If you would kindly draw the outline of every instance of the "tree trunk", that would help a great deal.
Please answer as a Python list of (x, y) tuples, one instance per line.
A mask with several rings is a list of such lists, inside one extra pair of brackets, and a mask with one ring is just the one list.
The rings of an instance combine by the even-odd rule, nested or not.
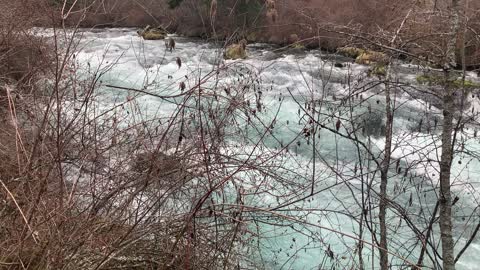
[(450, 81), (451, 79), (450, 70), (456, 66), (456, 59), (455, 52), (457, 40), (457, 36), (460, 26), (460, 21), (459, 0), (452, 0), (451, 11), (450, 9), (451, 19), (450, 23), (451, 27), (451, 36), (448, 42), (446, 57), (444, 65), (445, 74), (445, 89), (443, 97), (443, 113), (442, 142), (442, 152), (440, 164), (440, 196), (439, 200), (440, 204), (440, 214), (439, 221), (442, 245), (443, 270), (455, 270), (454, 249), (454, 243), (452, 233), (452, 215), (451, 217), (452, 205), (450, 179), (452, 161), (453, 157), (452, 137), (453, 127), (453, 118), (455, 111), (454, 97), (455, 89)]
[(391, 106), (390, 87), (389, 81), (390, 69), (391, 66), (389, 64), (387, 72), (387, 78), (385, 86), (386, 102), (386, 127), (385, 136), (386, 140), (385, 143), (384, 158), (381, 165), (380, 201), (379, 208), (380, 236), (380, 268), (383, 270), (388, 270), (388, 251), (387, 236), (386, 213), (387, 207), (388, 205), (387, 196), (388, 174), (391, 157), (392, 132), (393, 124), (393, 115)]
[[(454, 98), (453, 94), (454, 90), (447, 86), (446, 92), (443, 98), (444, 107), (443, 112), (444, 119), (443, 119), (442, 142), (442, 152), (440, 164), (440, 196), (439, 200), (440, 204), (440, 220), (439, 218), (442, 244), (443, 268), (445, 270), (455, 270), (455, 265), (453, 252), (454, 244), (452, 233), (451, 204), (450, 179), (450, 173), (453, 156), (452, 141), (453, 124), (454, 102)], [(446, 76), (449, 76), (447, 71)]]

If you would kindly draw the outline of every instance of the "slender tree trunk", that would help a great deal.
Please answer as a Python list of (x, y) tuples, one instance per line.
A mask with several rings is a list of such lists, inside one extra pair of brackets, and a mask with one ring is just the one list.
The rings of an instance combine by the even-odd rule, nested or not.
[[(358, 243), (358, 247), (359, 265), (359, 270), (364, 270), (363, 251), (363, 242), (359, 241)], [(362, 213), (361, 217), (360, 215), (359, 230), (359, 239), (363, 239), (363, 222), (364, 214)], [(365, 207), (362, 207), (362, 212), (364, 211)], [(362, 205), (364, 203), (363, 199), (362, 201)], [(362, 184), (363, 186), (363, 183)]]
[[(380, 232), (380, 266), (382, 270), (385, 270), (389, 268), (388, 261), (388, 249), (386, 215), (388, 204), (387, 196), (388, 174), (391, 158), (392, 139), (393, 129), (393, 123), (394, 119), (392, 107), (391, 92), (392, 65), (393, 57), (390, 57), (388, 64), (385, 82), (386, 108), (386, 121), (384, 158), (381, 165), (382, 166), (381, 171), (380, 198), (379, 212)], [(404, 18), (392, 39), (390, 46), (395, 47), (396, 40), (410, 15), (412, 10), (410, 10)]]
[[(442, 147), (442, 152), (440, 164), (440, 196), (439, 200), (440, 204), (440, 219), (439, 219), (441, 235), (442, 245), (443, 269), (446, 270), (455, 270), (455, 265), (453, 252), (454, 246), (452, 234), (451, 202), (450, 179), (451, 166), (453, 157), (452, 140), (453, 125), (454, 101), (453, 89), (447, 84), (446, 90), (443, 99), (443, 114)], [(447, 71), (445, 76), (449, 76)]]
[(391, 107), (390, 86), (387, 79), (385, 90), (386, 96), (386, 137), (384, 157), (382, 164), (381, 172), (380, 195), (379, 213), (380, 231), (380, 268), (384, 270), (388, 269), (388, 255), (387, 234), (386, 217), (387, 203), (388, 205), (387, 196), (388, 173), (391, 157), (392, 131), (393, 115)]
[(451, 74), (450, 70), (456, 66), (456, 61), (455, 50), (457, 41), (457, 37), (460, 27), (460, 19), (459, 0), (452, 0), (451, 11), (450, 9), (451, 19), (450, 23), (451, 27), (451, 36), (448, 42), (446, 58), (444, 65), (445, 74), (445, 89), (443, 97), (443, 113), (442, 144), (442, 152), (440, 164), (440, 193), (439, 204), (440, 214), (439, 221), (442, 245), (443, 270), (455, 270), (454, 249), (454, 243), (452, 233), (452, 204), (450, 178), (453, 155), (452, 139), (453, 125), (453, 118), (455, 111), (454, 97), (455, 89), (450, 81)]

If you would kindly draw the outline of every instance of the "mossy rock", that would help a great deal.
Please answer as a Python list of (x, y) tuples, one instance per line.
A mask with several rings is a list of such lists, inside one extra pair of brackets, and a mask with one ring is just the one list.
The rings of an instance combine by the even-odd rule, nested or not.
[(373, 51), (365, 51), (365, 52), (361, 54), (356, 58), (355, 62), (358, 64), (368, 65), (376, 63), (385, 63), (389, 62), (387, 57), (384, 53)]
[(387, 73), (386, 66), (381, 64), (376, 64), (378, 65), (375, 65), (370, 69), (368, 73), (370, 76), (374, 75), (383, 77), (387, 75)]
[(361, 55), (367, 51), (365, 50), (360, 48), (352, 47), (342, 47), (337, 49), (337, 53), (348, 57), (355, 58), (359, 57)]
[[(443, 76), (435, 75), (420, 75), (416, 77), (416, 80), (419, 84), (424, 85), (434, 86), (443, 85), (445, 84), (445, 79)], [(480, 83), (477, 83), (470, 80), (455, 79), (455, 80), (449, 82), (451, 83), (453, 87), (458, 88), (480, 88)]]
[(238, 59), (243, 59), (247, 58), (246, 49), (246, 41), (243, 41), (238, 44), (233, 44), (228, 46), (226, 49), (224, 56), (225, 59), (237, 60)]
[(388, 58), (384, 53), (380, 52), (353, 47), (342, 47), (336, 50), (338, 51), (336, 52), (347, 57), (354, 58), (356, 63), (358, 64), (369, 65), (376, 63), (384, 64), (388, 62)]
[(463, 80), (459, 79), (458, 79), (453, 82), (453, 83), (455, 87), (459, 88), (463, 87), (468, 88), (480, 88), (480, 83), (477, 83), (469, 80), (465, 80), (463, 83)]
[(165, 39), (166, 35), (167, 34), (157, 32), (149, 31), (150, 32), (143, 33), (142, 37), (146, 40), (160, 40)]
[(437, 85), (442, 84), (442, 82), (440, 76), (421, 75), (420, 75), (416, 77), (417, 84), (418, 83), (422, 85)]
[(154, 28), (148, 25), (144, 29), (137, 32), (140, 36), (142, 36), (144, 40), (158, 40), (165, 39), (167, 35), (167, 31), (162, 28), (158, 27), (159, 28)]

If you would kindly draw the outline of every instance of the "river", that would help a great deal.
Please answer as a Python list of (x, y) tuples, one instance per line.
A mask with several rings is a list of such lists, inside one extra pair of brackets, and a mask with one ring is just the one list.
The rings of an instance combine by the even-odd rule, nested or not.
[[(358, 221), (361, 211), (357, 203), (365, 196), (366, 182), (370, 181), (373, 189), (378, 190), (378, 174), (374, 174), (375, 165), (353, 141), (334, 133), (335, 129), (346, 135), (355, 126), (350, 122), (370, 122), (360, 139), (378, 157), (383, 149), (384, 139), (382, 132), (384, 106), (383, 85), (373, 76), (366, 76), (369, 67), (352, 63), (349, 59), (315, 50), (287, 50), (266, 44), (248, 44), (248, 59), (240, 61), (223, 61), (221, 44), (175, 36), (176, 48), (171, 52), (166, 50), (163, 41), (143, 41), (133, 29), (120, 29), (84, 30), (81, 51), (76, 55), (77, 63), (85, 72), (99, 66), (109, 67), (101, 77), (101, 106), (107, 109), (131, 96), (131, 92), (106, 86), (140, 89), (159, 95), (172, 95), (179, 92), (179, 83), (185, 80), (187, 89), (196, 83), (196, 79), (222, 65), (229, 65), (256, 77), (262, 100), (259, 115), (267, 124), (274, 120), (275, 126), (265, 140), (265, 151), (278, 152), (275, 161), (292, 170), (283, 172), (288, 180), (294, 182), (290, 187), (265, 184), (256, 195), (245, 195), (244, 204), (270, 210), (302, 221), (283, 220), (269, 225), (267, 221), (257, 229), (264, 237), (252, 240), (253, 248), (245, 247), (243, 251), (249, 259), (244, 266), (271, 269), (343, 269), (358, 260), (356, 254), (358, 247), (352, 237), (358, 237), (359, 230)], [(416, 79), (424, 70), (420, 67), (397, 61), (393, 67), (393, 79), (399, 82), (401, 90), (395, 92), (394, 145), (389, 191), (389, 197), (402, 208), (420, 231), (425, 232), (435, 203), (438, 190), (438, 159), (440, 155), (440, 134), (441, 112), (433, 98), (419, 94), (424, 87), (418, 84)], [(458, 148), (464, 151), (455, 156), (452, 178), (454, 195), (460, 198), (454, 208), (454, 236), (457, 241), (456, 252), (465, 244), (479, 220), (480, 180), (480, 144), (476, 134), (476, 125), (470, 124), (458, 138)], [(406, 221), (393, 210), (388, 215), (390, 242), (389, 248), (399, 257), (390, 256), (393, 269), (407, 269), (398, 265), (402, 257), (413, 262), (417, 261), (420, 247)], [(135, 113), (146, 117), (170, 114), (177, 106), (151, 95), (144, 94), (133, 97), (141, 107)], [(479, 269), (480, 240), (478, 236), (458, 261), (458, 269)], [(316, 140), (305, 133), (312, 125), (304, 118), (310, 104), (322, 104), (317, 120), (326, 127), (315, 131)], [(229, 134), (232, 144), (240, 144), (247, 150), (262, 133), (256, 132), (254, 126), (244, 125), (246, 135)], [(378, 257), (372, 257), (369, 245), (365, 243), (363, 254), (365, 267), (378, 266)], [(468, 111), (480, 109), (477, 96), (468, 97)], [(314, 195), (289, 205), (284, 205), (311, 193), (309, 181), (314, 178)], [(433, 245), (439, 244), (438, 225), (434, 225)], [(363, 239), (372, 243), (372, 237), (363, 226)], [(220, 80), (238, 79), (239, 74), (224, 75)], [(375, 228), (377, 208), (373, 207), (370, 214)], [(468, 73), (468, 80), (479, 81), (474, 73)], [(430, 266), (436, 265), (426, 257), (425, 264)], [(259, 90), (249, 97), (254, 101)], [(180, 68), (177, 59), (181, 60)]]

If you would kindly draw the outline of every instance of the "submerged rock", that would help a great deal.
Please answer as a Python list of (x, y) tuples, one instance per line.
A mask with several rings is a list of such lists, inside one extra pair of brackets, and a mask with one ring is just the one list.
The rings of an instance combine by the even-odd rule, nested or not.
[(161, 27), (152, 27), (149, 25), (148, 25), (142, 30), (137, 31), (138, 34), (143, 37), (144, 40), (158, 40), (165, 39), (165, 38), (167, 35), (167, 31)]
[(262, 56), (262, 60), (267, 61), (271, 61), (276, 59), (280, 57), (281, 56), (271, 51), (267, 51), (265, 52), (264, 52)]
[(380, 137), (384, 135), (386, 126), (385, 125), (385, 121), (380, 113), (376, 111), (373, 111), (369, 112), (365, 112), (364, 114), (360, 115), (357, 121), (359, 122), (362, 128), (362, 135), (367, 136)]

